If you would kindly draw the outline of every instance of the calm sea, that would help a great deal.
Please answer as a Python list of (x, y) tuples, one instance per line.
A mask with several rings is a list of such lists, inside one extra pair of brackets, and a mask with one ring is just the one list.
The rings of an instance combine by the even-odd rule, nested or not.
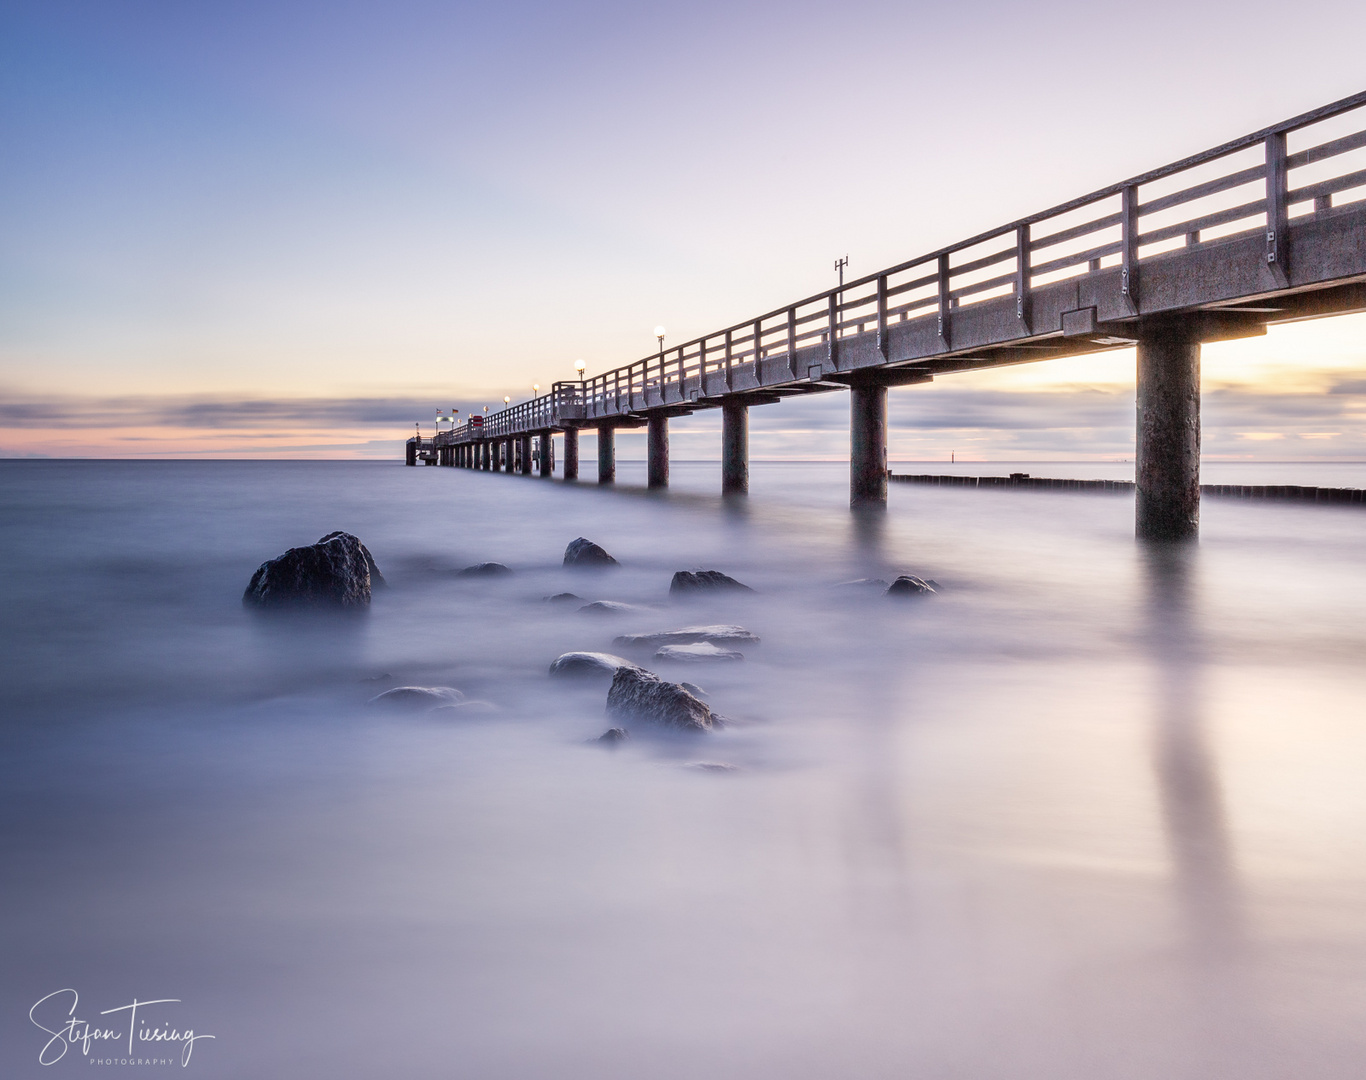
[[(0, 777), (0, 1075), (89, 1075), (90, 1062), (168, 1062), (134, 1071), (178, 1069), (192, 1028), (190, 1071), (211, 1078), (856, 1078), (1356, 1080), (1366, 1054), (1366, 511), (1206, 500), (1198, 548), (1146, 550), (1133, 542), (1131, 497), (894, 486), (886, 516), (851, 517), (843, 464), (755, 464), (749, 500), (723, 504), (716, 464), (677, 464), (670, 493), (643, 492), (643, 466), (625, 463), (618, 489), (387, 463), (0, 462), (0, 625), (3, 773)], [(614, 635), (705, 622), (739, 622), (763, 638), (739, 664), (684, 667), (630, 654), (670, 678), (696, 681), (731, 726), (699, 739), (638, 736), (614, 752), (588, 742), (605, 729), (604, 688), (551, 681), (546, 666), (563, 651), (612, 649)], [(239, 597), (259, 562), (341, 528), (365, 540), (391, 584), (359, 619), (250, 618)], [(391, 714), (365, 704), (382, 689), (405, 684), (454, 686), (490, 708), (451, 715)], [(1363, 467), (1207, 466), (1207, 482), (1363, 485)], [(673, 571), (715, 567), (753, 586), (755, 593), (671, 604)], [(839, 582), (904, 573), (937, 580), (938, 596), (905, 604)], [(624, 564), (613, 574), (574, 574), (559, 565), (566, 543), (584, 534)], [(1130, 466), (957, 465), (965, 473), (1125, 477)], [(542, 599), (564, 590), (641, 609), (597, 618)], [(453, 572), (491, 559), (514, 574), (472, 581)], [(72, 1019), (115, 1034), (83, 1047)]]

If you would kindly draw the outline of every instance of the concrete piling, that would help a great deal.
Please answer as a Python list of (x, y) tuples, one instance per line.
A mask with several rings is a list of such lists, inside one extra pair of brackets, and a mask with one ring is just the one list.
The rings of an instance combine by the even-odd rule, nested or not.
[(647, 486), (652, 489), (667, 488), (669, 481), (669, 461), (668, 416), (660, 413), (651, 413), (648, 419)]
[(539, 475), (544, 478), (550, 477), (552, 473), (552, 455), (551, 451), (552, 439), (551, 432), (547, 430), (539, 433), (538, 439)]
[(1198, 536), (1200, 495), (1199, 472), (1201, 439), (1200, 416), (1200, 344), (1191, 323), (1173, 320), (1145, 325), (1137, 347), (1136, 502), (1136, 536), (1146, 540), (1188, 540)]
[(600, 425), (598, 429), (598, 484), (611, 484), (615, 482), (616, 464), (615, 453), (614, 428), (606, 425)]
[(725, 402), (722, 407), (722, 495), (747, 494), (749, 485), (748, 406), (741, 402)]
[(565, 428), (564, 435), (564, 456), (563, 477), (566, 481), (578, 479), (579, 471), (579, 449), (578, 428)]
[(888, 489), (886, 436), (887, 428), (887, 387), (875, 384), (854, 384), (851, 388), (851, 423), (850, 504), (852, 508), (886, 506)]

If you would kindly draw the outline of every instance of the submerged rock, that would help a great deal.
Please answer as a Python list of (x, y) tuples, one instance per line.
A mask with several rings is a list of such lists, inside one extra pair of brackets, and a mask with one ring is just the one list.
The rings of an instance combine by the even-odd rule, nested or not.
[(678, 684), (698, 698), (707, 696), (707, 692), (697, 684), (687, 681), (683, 681)]
[(312, 546), (290, 549), (282, 555), (263, 564), (256, 570), (243, 596), (244, 605), (270, 609), (322, 607), (357, 609), (369, 607), (373, 587), (382, 587), (385, 583), (370, 553), (357, 537), (345, 532), (332, 532)]
[(707, 642), (718, 645), (733, 644), (758, 644), (760, 638), (745, 628), (735, 625), (715, 624), (711, 625), (694, 626), (643, 634), (621, 635), (614, 639), (614, 644), (620, 646), (650, 646), (677, 645)]
[(454, 575), (462, 578), (477, 577), (491, 577), (511, 575), (513, 571), (506, 565), (496, 562), (487, 562), (464, 568)]
[(708, 706), (678, 684), (667, 682), (652, 673), (636, 668), (622, 668), (617, 671), (608, 694), (606, 707), (608, 716), (641, 720), (682, 730), (695, 731), (709, 731), (720, 721)]
[(629, 733), (625, 728), (615, 727), (605, 732), (592, 741), (610, 746), (614, 746), (630, 739)]
[(744, 659), (743, 653), (733, 650), (723, 649), (709, 642), (696, 642), (698, 643), (668, 645), (662, 646), (654, 655), (654, 659), (690, 662), (726, 661), (739, 661)]
[(459, 690), (449, 687), (429, 687), (405, 686), (391, 689), (372, 698), (367, 704), (412, 710), (430, 709), (463, 702), (465, 695)]
[(573, 602), (582, 603), (583, 598), (570, 592), (563, 592), (542, 598), (544, 602), (550, 604), (565, 604)]
[(583, 537), (579, 537), (569, 543), (564, 554), (563, 565), (581, 567), (599, 567), (620, 565), (617, 560), (597, 544)]
[(462, 716), (491, 714), (499, 711), (497, 706), (490, 702), (481, 700), (467, 700), (439, 705), (429, 711), (430, 715), (440, 718), (450, 718)]
[(613, 614), (641, 613), (650, 610), (642, 606), (614, 601), (596, 601), (578, 608), (579, 613), (596, 614), (600, 615)]
[(935, 590), (929, 583), (917, 577), (910, 575), (901, 575), (886, 589), (885, 596), (918, 596), (934, 594)]
[(753, 592), (754, 590), (728, 575), (715, 570), (702, 570), (696, 572), (678, 571), (673, 576), (670, 587), (670, 595), (688, 595), (705, 592), (718, 591), (738, 591)]
[(698, 771), (727, 773), (737, 771), (738, 767), (730, 763), (706, 761), (696, 761), (684, 763), (678, 767)]
[(877, 589), (884, 592), (890, 584), (885, 579), (877, 578), (861, 578), (838, 583), (831, 587), (841, 589)]
[(550, 676), (588, 678), (597, 677), (610, 680), (620, 668), (638, 668), (638, 665), (615, 655), (598, 652), (571, 652), (560, 655), (549, 667)]

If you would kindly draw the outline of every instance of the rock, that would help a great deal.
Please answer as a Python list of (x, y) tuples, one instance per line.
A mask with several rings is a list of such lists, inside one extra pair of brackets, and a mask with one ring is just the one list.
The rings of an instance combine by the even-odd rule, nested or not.
[(384, 582), (368, 550), (354, 535), (334, 531), (312, 546), (290, 549), (282, 555), (261, 565), (254, 574), (243, 596), (244, 605), (270, 609), (318, 607), (357, 609), (369, 607), (373, 587), (382, 586)]
[(550, 604), (565, 604), (573, 602), (577, 602), (582, 603), (583, 598), (570, 592), (563, 592), (543, 598), (543, 602)]
[(334, 531), (321, 538), (320, 543), (326, 543), (338, 538), (355, 541), (359, 548), (361, 554), (365, 560), (370, 574), (372, 590), (388, 587), (387, 582), (379, 570), (372, 555), (363, 543), (350, 534), (339, 531)]
[(650, 672), (635, 668), (621, 668), (615, 674), (607, 699), (607, 712), (610, 717), (642, 720), (668, 727), (691, 731), (709, 731), (719, 720), (708, 706), (679, 685), (662, 680)]
[(625, 728), (615, 727), (610, 729), (592, 741), (611, 746), (615, 746), (629, 739), (629, 733)]
[(449, 705), (463, 701), (465, 695), (460, 691), (450, 687), (429, 687), (406, 686), (390, 689), (369, 700), (368, 704), (413, 710), (426, 709)]
[(754, 592), (751, 588), (721, 572), (713, 570), (704, 570), (695, 572), (679, 571), (674, 574), (670, 587), (670, 595), (688, 595), (716, 591), (737, 591)]
[(588, 567), (602, 567), (619, 565), (618, 561), (597, 544), (581, 536), (570, 542), (565, 551), (563, 562), (563, 566)]
[(911, 596), (932, 595), (936, 591), (928, 583), (917, 577), (910, 575), (901, 575), (886, 589), (885, 596)]
[(455, 576), (463, 578), (480, 577), (493, 577), (510, 575), (514, 572), (506, 565), (496, 562), (487, 562), (464, 568), (456, 572)]
[(550, 676), (611, 679), (621, 667), (638, 668), (638, 665), (615, 655), (597, 652), (569, 652), (558, 657), (549, 667)]
[(392, 675), (388, 672), (380, 674), (361, 678), (357, 682), (366, 683), (373, 683), (386, 682), (392, 680)]
[(702, 761), (684, 763), (678, 767), (692, 770), (724, 773), (738, 771), (738, 767), (730, 763)]
[(677, 645), (707, 642), (718, 645), (731, 644), (757, 644), (761, 640), (754, 634), (741, 626), (717, 624), (713, 625), (695, 626), (651, 633), (618, 636), (613, 643), (619, 646), (648, 646)]
[(581, 613), (602, 615), (613, 614), (639, 613), (650, 610), (641, 606), (615, 601), (599, 601), (583, 605), (577, 610)]
[(490, 702), (481, 700), (468, 700), (464, 701), (439, 705), (429, 711), (429, 715), (441, 718), (455, 718), (459, 716), (484, 715), (495, 713), (499, 711), (497, 706)]
[(720, 648), (708, 641), (689, 644), (664, 645), (654, 655), (654, 659), (690, 662), (725, 661), (734, 661), (743, 660), (744, 656), (741, 652)]
[(702, 688), (696, 684), (688, 681), (684, 681), (679, 684), (686, 690), (699, 698), (707, 696), (707, 692)]
[(878, 578), (862, 578), (838, 583), (831, 587), (842, 589), (851, 589), (862, 588), (871, 589), (875, 588), (884, 592), (890, 584), (884, 579)]

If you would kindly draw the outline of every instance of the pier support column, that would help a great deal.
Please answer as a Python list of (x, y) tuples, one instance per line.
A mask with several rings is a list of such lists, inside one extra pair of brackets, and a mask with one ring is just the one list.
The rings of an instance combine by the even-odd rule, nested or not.
[(1144, 326), (1137, 348), (1136, 498), (1136, 535), (1143, 540), (1184, 540), (1198, 537), (1200, 493), (1199, 472), (1201, 441), (1200, 412), (1200, 344), (1194, 322), (1172, 321)]
[(405, 460), (405, 466), (416, 466), (416, 456), (417, 452), (415, 443), (412, 439), (406, 443)]
[(563, 477), (566, 481), (578, 479), (579, 471), (579, 433), (578, 428), (565, 428), (564, 435), (564, 456)]
[(648, 418), (647, 439), (648, 444), (647, 459), (647, 486), (652, 489), (667, 488), (669, 481), (669, 461), (668, 416), (653, 412)]
[(509, 438), (502, 441), (503, 459), (502, 464), (504, 473), (511, 473), (514, 471), (515, 461), (515, 441)]
[(749, 485), (748, 406), (743, 403), (727, 403), (722, 405), (722, 495), (747, 494)]
[(610, 484), (615, 482), (616, 464), (615, 451), (614, 428), (607, 426), (598, 426), (598, 484)]
[(519, 470), (521, 475), (528, 476), (532, 474), (532, 436), (524, 435), (519, 438), (519, 449), (520, 455)]
[(851, 387), (851, 425), (850, 504), (852, 508), (867, 507), (885, 507), (887, 502), (887, 387), (882, 385), (856, 384)]
[(550, 477), (552, 473), (552, 436), (550, 431), (543, 431), (538, 436), (539, 475), (544, 478)]

